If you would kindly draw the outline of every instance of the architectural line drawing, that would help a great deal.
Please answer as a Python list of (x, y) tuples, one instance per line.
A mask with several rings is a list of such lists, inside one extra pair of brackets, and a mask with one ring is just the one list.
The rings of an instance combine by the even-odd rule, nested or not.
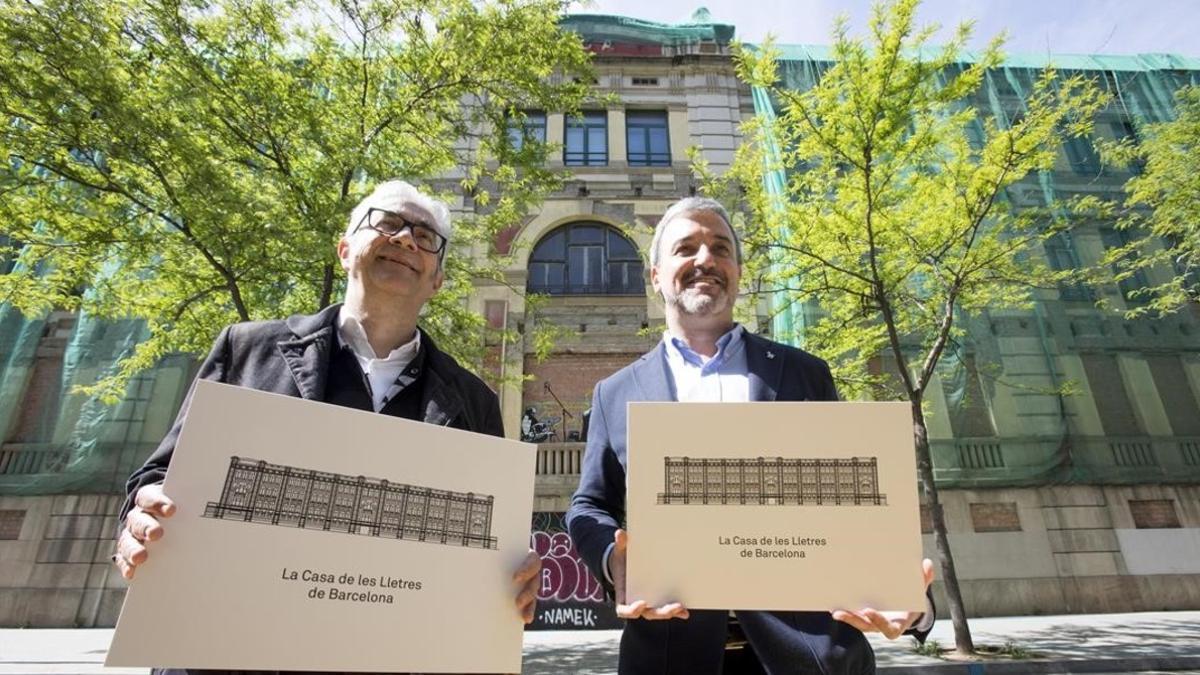
[(208, 503), (202, 516), (212, 518), (475, 548), (495, 549), (498, 541), (491, 533), (494, 497), (391, 482), (385, 479), (331, 473), (271, 463), (232, 455), (219, 501)]
[(657, 503), (667, 505), (829, 505), (848, 506), (863, 505), (886, 506), (886, 495), (879, 492), (877, 457), (829, 458), (694, 458), (683, 456), (664, 457), (664, 491), (658, 494)]

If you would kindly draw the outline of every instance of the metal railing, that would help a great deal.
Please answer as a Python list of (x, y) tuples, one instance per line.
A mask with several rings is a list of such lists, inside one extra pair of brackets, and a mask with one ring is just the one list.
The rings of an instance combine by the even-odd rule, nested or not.
[(961, 441), (955, 443), (960, 465), (965, 468), (982, 469), (1003, 468), (1005, 465), (1002, 444), (997, 440), (991, 441)]
[(52, 444), (42, 444), (7, 444), (0, 447), (0, 475), (29, 475), (60, 472), (65, 468), (70, 454), (64, 447)]
[(45, 443), (11, 443), (0, 446), (0, 494), (44, 494), (85, 493), (118, 494), (123, 492), (126, 479), (150, 455), (156, 444), (109, 442), (77, 447), (65, 444)]
[(539, 446), (537, 459), (536, 474), (540, 476), (549, 476), (578, 475), (581, 470), (585, 443), (546, 443)]

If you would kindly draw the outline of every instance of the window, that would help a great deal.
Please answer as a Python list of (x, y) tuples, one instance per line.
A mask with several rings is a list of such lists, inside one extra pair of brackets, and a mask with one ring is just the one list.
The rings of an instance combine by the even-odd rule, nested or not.
[(546, 140), (546, 131), (547, 125), (545, 112), (540, 111), (523, 111), (522, 116), (513, 116), (508, 119), (508, 133), (511, 145), (517, 150), (521, 149), (526, 141), (532, 141), (545, 144)]
[(667, 115), (665, 111), (627, 111), (626, 116), (627, 148), (629, 166), (668, 166), (672, 163), (669, 148)]
[[(1146, 289), (1150, 286), (1149, 281), (1143, 269), (1136, 269), (1132, 275), (1119, 281), (1118, 286), (1122, 296), (1129, 306), (1146, 304), (1151, 298)], [(1127, 229), (1102, 228), (1100, 232), (1103, 245), (1107, 249), (1118, 249), (1128, 247), (1135, 239)], [(1132, 261), (1136, 261), (1138, 254), (1135, 248), (1130, 247), (1129, 257)], [(1114, 266), (1114, 273), (1120, 270)]]
[(990, 437), (996, 435), (987, 401), (984, 396), (980, 373), (974, 355), (963, 355), (958, 359), (946, 360), (949, 372), (948, 377), (944, 377), (943, 384), (952, 431), (955, 438)]
[(556, 230), (545, 237), (536, 245), (531, 255), (529, 267), (528, 291), (556, 295), (644, 295), (641, 259), (634, 245), (614, 228), (597, 223), (577, 223)]
[(1100, 158), (1090, 138), (1085, 136), (1077, 136), (1064, 139), (1064, 147), (1072, 169), (1077, 175), (1095, 176), (1100, 174), (1101, 170)]
[(603, 166), (607, 164), (607, 113), (603, 111), (588, 111), (579, 116), (568, 118), (564, 132), (564, 163), (569, 166)]
[(146, 371), (132, 378), (128, 384), (125, 397), (117, 407), (106, 431), (106, 439), (128, 443), (136, 442), (141, 436), (152, 397), (155, 382), (154, 371)]
[(1105, 436), (1142, 436), (1143, 431), (1135, 413), (1131, 402), (1115, 355), (1108, 353), (1083, 353), (1080, 357), (1088, 383), (1088, 387), (1094, 399)]
[(632, 86), (657, 86), (659, 83), (658, 77), (632, 77)]
[(1146, 360), (1173, 434), (1177, 436), (1200, 436), (1200, 416), (1195, 414), (1200, 405), (1193, 392), (1188, 380), (1187, 368), (1180, 356), (1171, 354), (1146, 354)]
[[(1140, 140), (1135, 126), (1133, 125), (1132, 120), (1126, 117), (1122, 117), (1109, 123), (1113, 138), (1117, 140), (1128, 140), (1136, 144)], [(1144, 172), (1145, 166), (1144, 159), (1136, 156), (1126, 168), (1134, 175), (1139, 175)]]
[(1200, 260), (1188, 253), (1187, 242), (1183, 234), (1171, 233), (1163, 237), (1163, 246), (1171, 252), (1171, 265), (1176, 275), (1182, 278), (1183, 287), (1193, 300), (1200, 299)]
[(982, 119), (977, 117), (969, 122), (965, 127), (969, 144), (972, 149), (977, 151), (982, 149), (986, 143), (986, 138)]
[[(1069, 235), (1063, 231), (1053, 235), (1044, 241), (1044, 246), (1051, 269), (1057, 271), (1078, 270), (1081, 266)], [(1095, 299), (1091, 289), (1082, 283), (1074, 282), (1059, 282), (1060, 298), (1065, 301), (1086, 302), (1091, 302)]]

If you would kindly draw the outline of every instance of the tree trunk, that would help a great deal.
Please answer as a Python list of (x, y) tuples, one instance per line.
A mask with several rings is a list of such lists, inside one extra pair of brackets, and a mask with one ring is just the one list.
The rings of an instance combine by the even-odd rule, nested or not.
[(934, 478), (926, 424), (919, 399), (912, 402), (914, 432), (919, 476), (928, 502), (941, 569), (941, 576), (945, 589), (954, 630), (956, 650), (960, 655), (972, 655), (975, 651), (958, 582), (956, 570), (948, 539), (944, 516)]
[(334, 283), (334, 268), (331, 264), (326, 263), (323, 268), (322, 288), (317, 309), (318, 310), (327, 306), (331, 303)]

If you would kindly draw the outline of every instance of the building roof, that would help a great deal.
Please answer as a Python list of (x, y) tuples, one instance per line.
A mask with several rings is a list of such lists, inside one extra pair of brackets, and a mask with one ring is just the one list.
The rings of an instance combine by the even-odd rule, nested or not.
[(587, 43), (599, 43), (680, 46), (709, 42), (727, 46), (734, 37), (735, 27), (731, 24), (714, 22), (707, 9), (701, 7), (687, 20), (674, 24), (668, 24), (615, 15), (597, 14), (568, 14), (559, 21), (563, 28), (579, 33)]
[[(1171, 70), (1200, 70), (1200, 58), (1164, 53), (1122, 55), (1102, 54), (1006, 54), (1003, 63), (1004, 67), (1041, 69), (1049, 65), (1061, 70), (1140, 72)], [(826, 45), (775, 44), (780, 60), (797, 61), (832, 61), (832, 48)], [(976, 59), (975, 53), (963, 50), (961, 63), (973, 63)], [(928, 47), (925, 51), (932, 57), (937, 51), (937, 47)], [(752, 44), (749, 48), (757, 48), (762, 45)]]
[[(733, 41), (736, 28), (734, 24), (714, 21), (710, 12), (701, 6), (688, 18), (677, 23), (663, 23), (619, 15), (584, 13), (567, 14), (559, 20), (562, 27), (580, 34), (585, 43), (598, 46), (597, 51), (623, 52), (639, 46), (633, 51), (646, 52), (645, 47), (674, 47), (707, 43), (725, 46)], [(1004, 61), (1004, 67), (1041, 69), (1049, 65), (1062, 70), (1139, 72), (1200, 70), (1200, 58), (1166, 53), (1122, 54), (1007, 54)], [(832, 61), (831, 48), (827, 45), (799, 44), (776, 44), (781, 60), (796, 61)], [(962, 51), (962, 63), (973, 63), (977, 58), (973, 52)], [(938, 48), (932, 46), (927, 48), (931, 58)], [(749, 44), (750, 49), (761, 45)]]

